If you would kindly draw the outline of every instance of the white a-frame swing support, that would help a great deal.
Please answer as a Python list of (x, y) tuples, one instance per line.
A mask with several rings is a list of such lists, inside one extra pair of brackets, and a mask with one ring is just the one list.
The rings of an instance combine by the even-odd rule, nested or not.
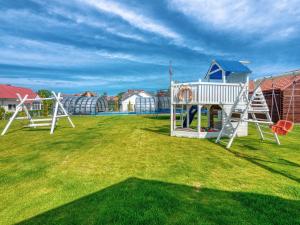
[[(14, 120), (29, 120), (29, 122), (28, 127), (32, 127), (36, 128), (37, 127), (50, 126), (50, 134), (53, 134), (57, 123), (57, 120), (62, 117), (67, 117), (68, 120), (71, 126), (74, 128), (75, 126), (66, 110), (64, 108), (60, 100), (62, 99), (61, 95), (60, 93), (56, 94), (55, 92), (52, 92), (53, 97), (45, 98), (39, 98), (38, 100), (52, 100), (54, 103), (54, 108), (52, 117), (46, 118), (40, 118), (36, 119), (32, 118), (26, 105), (26, 102), (31, 101), (37, 100), (38, 99), (29, 99), (27, 94), (22, 98), (18, 93), (17, 95), (19, 102), (19, 103), (16, 107), (16, 109), (12, 116), (9, 120), (1, 134), (1, 136), (5, 135)], [(18, 113), (23, 110), (25, 110), (24, 111), (26, 115), (25, 117), (17, 117)], [(59, 112), (60, 114), (57, 113)]]
[[(273, 125), (273, 123), (269, 113), (269, 109), (262, 91), (260, 86), (264, 79), (256, 86), (253, 92), (252, 96), (248, 99), (248, 92), (247, 83), (244, 84), (230, 111), (216, 140), (216, 143), (220, 142), (221, 138), (226, 132), (229, 137), (229, 140), (226, 146), (227, 150), (230, 148), (234, 140), (237, 135), (237, 131), (242, 122), (251, 122), (255, 123), (257, 130), (260, 135), (261, 140), (271, 139), (264, 136), (268, 134), (272, 136), (276, 143), (280, 145), (279, 139), (276, 133), (268, 132), (263, 131), (261, 125)], [(239, 103), (243, 97), (246, 101), (246, 105), (243, 109), (239, 109)], [(265, 119), (259, 119), (256, 114), (265, 115)], [(233, 114), (240, 114), (240, 118), (232, 118)], [(249, 113), (253, 119), (244, 119), (247, 118)], [(236, 125), (235, 125), (231, 122), (236, 122)], [(230, 130), (230, 134), (228, 135), (228, 130)]]

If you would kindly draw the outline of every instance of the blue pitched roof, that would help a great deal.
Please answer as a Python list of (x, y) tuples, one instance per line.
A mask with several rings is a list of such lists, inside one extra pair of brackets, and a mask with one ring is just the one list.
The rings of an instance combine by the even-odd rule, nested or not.
[(238, 61), (222, 60), (215, 60), (222, 68), (224, 70), (233, 73), (251, 73), (251, 70), (243, 64), (242, 63)]
[[(215, 61), (217, 64), (212, 65), (211, 69), (207, 72), (212, 74), (210, 74), (210, 79), (222, 79), (222, 71), (218, 69), (221, 69), (225, 71), (225, 75), (228, 76), (232, 73), (243, 73), (243, 74), (247, 73), (251, 73), (251, 70), (240, 62), (239, 61), (221, 60), (215, 60)], [(212, 71), (216, 71), (215, 73)], [(220, 66), (221, 68), (218, 67)]]

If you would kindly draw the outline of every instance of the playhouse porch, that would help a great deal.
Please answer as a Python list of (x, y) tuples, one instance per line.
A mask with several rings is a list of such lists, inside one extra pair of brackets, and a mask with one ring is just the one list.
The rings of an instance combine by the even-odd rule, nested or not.
[[(171, 88), (171, 135), (179, 137), (202, 138), (216, 138), (221, 130), (225, 120), (231, 109), (235, 101), (243, 87), (243, 85), (239, 83), (202, 82), (183, 83), (172, 83)], [(247, 123), (245, 123), (239, 128), (238, 135), (243, 136), (247, 135)], [(203, 109), (207, 109), (207, 125), (203, 125), (203, 120), (204, 114), (202, 113)], [(242, 101), (238, 104), (241, 108), (245, 107), (246, 101)], [(218, 111), (214, 113), (210, 110), (218, 108)], [(213, 116), (217, 117), (217, 121), (213, 123)], [(194, 126), (192, 128), (189, 124), (193, 122)], [(226, 136), (231, 135), (228, 132)], [(182, 92), (183, 88), (185, 92)]]

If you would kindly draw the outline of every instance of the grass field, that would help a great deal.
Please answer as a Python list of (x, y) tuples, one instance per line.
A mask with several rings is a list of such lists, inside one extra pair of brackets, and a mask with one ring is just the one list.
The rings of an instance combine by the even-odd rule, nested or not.
[[(300, 224), (300, 126), (296, 127), (292, 133), (281, 139), (282, 145), (278, 146), (270, 142), (263, 143), (258, 140), (256, 131), (251, 127), (249, 136), (237, 139), (230, 151), (216, 144), (211, 140), (205, 140), (169, 137), (169, 117), (131, 116), (74, 117), (75, 129), (69, 128), (67, 122), (61, 122), (53, 136), (49, 135), (49, 129), (35, 129), (21, 128), (20, 122), (16, 122), (6, 136), (0, 138), (0, 224), (184, 224), (285, 224)], [(0, 121), (0, 128), (3, 129), (4, 123)]]

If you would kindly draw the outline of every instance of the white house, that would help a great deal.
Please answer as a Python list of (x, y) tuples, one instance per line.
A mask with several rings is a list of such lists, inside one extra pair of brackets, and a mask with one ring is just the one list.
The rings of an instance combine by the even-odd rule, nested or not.
[(11, 112), (15, 111), (16, 107), (16, 106), (19, 102), (17, 97), (17, 93), (21, 95), (21, 97), (23, 97), (28, 94), (28, 98), (33, 99), (38, 99), (35, 101), (27, 102), (27, 105), (28, 109), (33, 110), (40, 110), (41, 108), (41, 101), (39, 101), (39, 96), (29, 88), (18, 87), (10, 85), (4, 84), (0, 84), (0, 107), (3, 107), (7, 112)]
[(128, 90), (127, 92), (123, 94), (121, 101), (121, 104), (120, 111), (125, 112), (131, 111), (135, 111), (135, 102), (137, 97), (152, 97), (151, 94), (148, 93), (142, 90)]

